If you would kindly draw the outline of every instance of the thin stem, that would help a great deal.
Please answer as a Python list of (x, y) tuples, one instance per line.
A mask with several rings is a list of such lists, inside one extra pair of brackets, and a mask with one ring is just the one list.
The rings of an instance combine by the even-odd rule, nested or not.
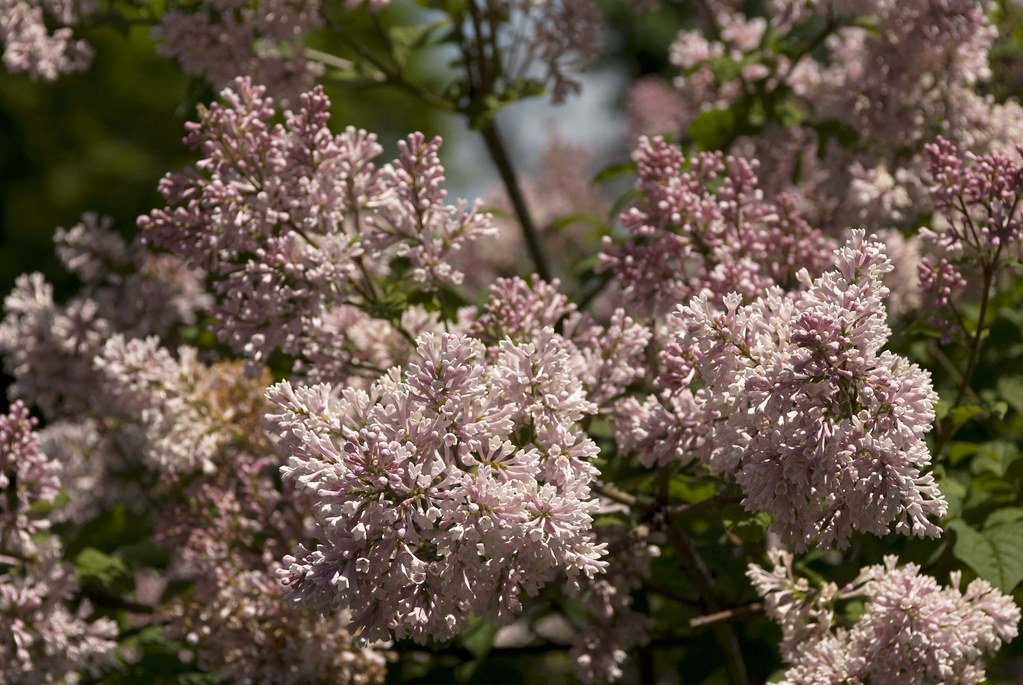
[(727, 504), (736, 503), (742, 500), (742, 494), (728, 489), (721, 491), (702, 501), (690, 504), (672, 507), (667, 510), (668, 516), (673, 520), (679, 520), (692, 517), (713, 510), (718, 509)]
[(406, 92), (432, 107), (441, 111), (454, 112), (456, 108), (452, 103), (421, 86), (406, 79), (403, 74), (393, 69), (387, 64), (376, 56), (362, 44), (348, 36), (339, 29), (335, 29), (335, 34), (360, 57), (379, 71), (384, 83), (390, 84)]
[(612, 282), (613, 278), (611, 272), (605, 272), (599, 275), (599, 279), (596, 284), (592, 286), (589, 290), (583, 293), (577, 304), (578, 310), (585, 310), (600, 293)]
[[(935, 358), (954, 381), (958, 384), (963, 382), (963, 376), (961, 372), (941, 349), (936, 343), (931, 346), (931, 353)], [(973, 389), (968, 387), (967, 392), (971, 400), (979, 404), (983, 402)]]
[(762, 613), (764, 608), (762, 604), (758, 603), (753, 603), (748, 605), (720, 611), (710, 614), (694, 618), (689, 621), (689, 627), (693, 630), (711, 626), (721, 622), (742, 620)]
[[(979, 356), (980, 344), (985, 328), (986, 316), (990, 298), (991, 288), (995, 269), (993, 264), (984, 267), (983, 287), (976, 331), (972, 341), (968, 363), (958, 388), (953, 408), (958, 407), (962, 401), (975, 369)], [(997, 253), (994, 261), (996, 265), (998, 257)]]
[[(991, 262), (982, 262), (983, 274), (983, 280), (981, 300), (976, 330), (971, 342), (970, 351), (966, 369), (963, 373), (958, 386), (954, 403), (950, 406), (950, 411), (961, 404), (969, 388), (971, 392), (970, 383), (978, 361), (982, 338), (985, 331), (985, 326), (994, 276), (998, 266), (998, 262), (1001, 252), (1001, 246), (999, 246)], [(935, 454), (939, 454), (947, 443), (952, 439), (959, 427), (953, 424), (947, 431), (943, 430), (942, 434), (935, 447)]]
[[(669, 521), (666, 530), (670, 542), (678, 557), (679, 562), (689, 574), (699, 590), (704, 606), (713, 615), (724, 611), (714, 579), (691, 539), (687, 536), (679, 521)], [(735, 628), (729, 622), (720, 621), (710, 624), (721, 651), (725, 668), (733, 685), (748, 685), (749, 681)]]
[(551, 281), (552, 275), (548, 262), (542, 248), (536, 228), (528, 209), (513, 167), (500, 137), (495, 121), (491, 121), (481, 132), (490, 155), (498, 170), (507, 191), (523, 233), (526, 243), (537, 272), (544, 281)]
[(636, 506), (640, 502), (637, 497), (621, 490), (614, 486), (609, 484), (598, 484), (593, 487), (593, 491), (597, 494), (627, 506), (631, 508)]
[(325, 65), (340, 69), (347, 70), (351, 69), (355, 66), (353, 62), (337, 56), (311, 48), (305, 47), (302, 54), (308, 59)]

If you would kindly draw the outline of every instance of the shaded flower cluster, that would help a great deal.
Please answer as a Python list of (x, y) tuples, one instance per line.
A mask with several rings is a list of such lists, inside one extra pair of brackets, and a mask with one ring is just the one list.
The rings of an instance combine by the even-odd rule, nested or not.
[(78, 277), (83, 285), (76, 296), (63, 305), (54, 302), (53, 289), (38, 272), (18, 277), (14, 290), (4, 300), (4, 318), (0, 325), (0, 347), (6, 372), (15, 379), (10, 394), (38, 406), (48, 418), (67, 415), (88, 416), (103, 411), (96, 394), (99, 383), (92, 363), (111, 334), (119, 332), (130, 336), (167, 335), (178, 325), (197, 321), (197, 311), (209, 305), (209, 296), (201, 289), (202, 273), (187, 270), (182, 260), (172, 255), (152, 255), (138, 243), (127, 244), (112, 228), (110, 220), (88, 213), (76, 227), (56, 232), (57, 254), (68, 271)]
[[(853, 683), (929, 685), (937, 682), (947, 685), (974, 685), (985, 680), (982, 656), (993, 652), (1017, 636), (1020, 611), (1010, 599), (979, 578), (960, 590), (960, 573), (953, 573), (950, 587), (941, 587), (934, 578), (921, 574), (917, 564), (898, 565), (896, 556), (886, 556), (883, 563), (863, 569), (854, 581), (841, 588), (829, 583), (815, 589), (804, 578), (793, 576), (791, 554), (777, 549), (770, 553), (773, 569), (767, 570), (751, 563), (748, 574), (759, 594), (765, 598), (767, 614), (781, 626), (783, 633), (782, 653), (789, 666), (780, 682), (789, 685), (834, 685)], [(851, 628), (841, 627), (835, 616), (836, 601), (859, 597), (866, 603), (861, 616)]]
[(212, 0), (201, 4), (175, 3), (170, 11), (163, 14), (153, 30), (158, 52), (177, 60), (186, 73), (204, 76), (217, 88), (226, 87), (235, 77), (246, 76), (265, 87), (279, 99), (295, 102), (302, 92), (312, 87), (321, 70), (318, 65), (306, 59), (301, 41), (321, 24), (320, 3), (316, 0), (256, 0), (239, 2), (235, 0)]
[(16, 685), (45, 682), (78, 683), (81, 671), (98, 667), (114, 650), (118, 626), (108, 619), (88, 620), (91, 610), (88, 602), (73, 603), (78, 588), (72, 568), (61, 560), (61, 546), (57, 537), (45, 535), (50, 527), (43, 505), (54, 505), (61, 488), (59, 464), (40, 452), (33, 420), (24, 404), (16, 402), (7, 414), (0, 416), (0, 618), (5, 628), (0, 634), (0, 682)]
[(355, 647), (344, 614), (322, 616), (310, 610), (297, 609), (286, 599), (286, 589), (274, 577), (278, 561), (308, 528), (308, 500), (277, 484), (278, 459), (259, 425), (266, 407), (261, 391), (269, 381), (266, 375), (250, 379), (240, 362), (201, 363), (191, 348), (179, 348), (176, 358), (154, 338), (128, 340), (115, 335), (95, 362), (122, 420), (132, 421), (143, 436), (142, 451), (165, 489), (157, 530), (158, 542), (176, 551), (170, 577), (194, 583), (190, 591), (161, 607), (169, 621), (167, 631), (193, 647), (199, 665), (239, 685), (290, 683), (340, 683), (348, 685), (382, 682), (386, 654), (372, 646)]
[(596, 529), (599, 540), (608, 544), (608, 557), (615, 560), (603, 575), (584, 582), (576, 593), (586, 609), (586, 621), (577, 632), (571, 652), (577, 675), (585, 683), (610, 683), (618, 681), (623, 675), (623, 665), (633, 650), (648, 644), (655, 626), (653, 619), (635, 607), (633, 595), (651, 575), (651, 561), (660, 555), (660, 548), (650, 540), (649, 531), (646, 527), (606, 526)]

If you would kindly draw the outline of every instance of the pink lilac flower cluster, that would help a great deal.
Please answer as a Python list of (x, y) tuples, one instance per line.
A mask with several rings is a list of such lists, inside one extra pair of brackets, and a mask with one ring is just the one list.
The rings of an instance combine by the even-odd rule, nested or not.
[(228, 85), (236, 77), (245, 76), (262, 85), (281, 100), (294, 102), (299, 94), (312, 87), (321, 70), (317, 64), (306, 59), (302, 40), (322, 24), (319, 0), (209, 0), (197, 5), (193, 3), (175, 3), (160, 18), (153, 30), (158, 52), (178, 61), (186, 73), (204, 76), (218, 88)]
[(101, 410), (91, 392), (99, 386), (92, 363), (111, 334), (120, 332), (130, 336), (165, 335), (182, 323), (195, 323), (198, 310), (208, 306), (209, 298), (201, 287), (202, 273), (187, 270), (182, 260), (172, 255), (152, 255), (137, 242), (129, 245), (111, 228), (111, 221), (87, 213), (80, 224), (67, 231), (57, 230), (57, 253), (67, 270), (83, 283), (77, 295), (65, 304), (55, 303), (52, 286), (38, 273), (19, 276), (14, 289), (4, 301), (4, 318), (0, 325), (0, 347), (6, 372), (14, 378), (11, 394), (40, 408), (49, 419), (59, 416), (88, 417)]
[(660, 547), (652, 542), (649, 529), (645, 526), (617, 525), (605, 525), (596, 529), (598, 539), (607, 544), (608, 558), (615, 560), (602, 575), (584, 582), (575, 593), (580, 599), (586, 611), (586, 620), (577, 632), (571, 652), (577, 675), (585, 683), (610, 683), (619, 681), (624, 674), (623, 665), (634, 650), (648, 644), (655, 627), (653, 619), (635, 607), (633, 595), (651, 575), (651, 561), (660, 555)]
[[(918, 564), (898, 565), (897, 556), (886, 556), (883, 563), (863, 569), (855, 580), (840, 589), (831, 582), (814, 589), (805, 578), (794, 576), (791, 554), (775, 548), (769, 555), (773, 566), (770, 570), (751, 564), (747, 573), (759, 594), (764, 597), (767, 614), (781, 626), (783, 634), (782, 653), (789, 666), (779, 681), (787, 685), (837, 685), (849, 683), (869, 683), (879, 685), (928, 685), (934, 683), (949, 685), (973, 685), (985, 681), (983, 655), (993, 653), (1017, 636), (1020, 611), (1011, 599), (980, 578), (970, 583), (963, 592), (960, 588), (960, 573), (953, 572), (950, 587), (941, 587), (933, 577), (921, 574)], [(851, 628), (843, 627), (836, 618), (836, 602), (856, 597), (865, 603), (862, 614)]]
[(708, 294), (699, 295), (675, 312), (681, 365), (688, 363), (693, 378), (703, 384), (693, 397), (703, 432), (697, 453), (700, 459), (741, 486), (746, 509), (768, 512), (783, 541), (801, 550), (810, 544), (846, 546), (853, 529), (884, 536), (893, 522), (897, 533), (936, 537), (941, 529), (927, 518), (944, 516), (947, 505), (932, 476), (923, 472), (931, 459), (923, 437), (932, 425), (937, 398), (928, 373), (897, 354), (880, 350), (890, 336), (883, 299), (888, 294), (881, 277), (892, 268), (882, 245), (859, 230), (835, 254), (835, 268), (814, 279), (804, 270), (797, 275), (803, 289), (787, 294), (775, 286), (747, 305), (737, 293), (729, 294), (720, 307)]
[[(763, 7), (764, 16), (746, 16), (728, 1), (707, 3), (706, 28), (681, 31), (671, 50), (671, 61), (680, 71), (673, 88), (649, 81), (637, 85), (629, 110), (633, 132), (651, 134), (678, 127), (683, 133), (702, 110), (725, 107), (763, 92), (793, 93), (792, 110), (799, 113), (795, 126), (768, 121), (760, 131), (730, 141), (731, 151), (771, 161), (780, 187), (796, 194), (817, 225), (832, 231), (865, 224), (874, 230), (907, 223), (930, 212), (927, 194), (919, 181), (925, 166), (922, 144), (940, 133), (974, 149), (998, 150), (1019, 138), (1021, 110), (1017, 101), (996, 102), (979, 86), (992, 77), (988, 59), (996, 32), (979, 3), (968, 0), (861, 1), (836, 3), (781, 0)], [(857, 139), (840, 143), (819, 135), (819, 125), (848, 127)], [(817, 45), (821, 48), (776, 53), (774, 45)], [(762, 40), (769, 26), (772, 40)]]
[(382, 682), (386, 654), (372, 646), (354, 647), (344, 615), (322, 616), (310, 610), (297, 610), (285, 597), (286, 589), (273, 577), (281, 557), (307, 528), (308, 500), (276, 485), (279, 463), (259, 424), (266, 406), (261, 394), (269, 377), (248, 378), (240, 361), (203, 364), (189, 348), (179, 348), (177, 359), (154, 338), (128, 340), (115, 335), (95, 361), (123, 421), (132, 421), (145, 437), (141, 450), (160, 478), (163, 493), (156, 540), (176, 552), (170, 576), (194, 583), (191, 590), (160, 608), (169, 620), (167, 631), (193, 647), (199, 665), (237, 684), (326, 682), (350, 684)]
[(367, 392), (326, 386), (296, 387), (285, 381), (267, 391), (274, 408), (266, 420), (290, 460), (283, 470), (286, 480), (313, 499), (319, 542), (314, 549), (299, 547), (279, 574), (300, 602), (325, 612), (350, 611), (353, 629), (368, 640), (409, 637), (419, 641), (449, 638), (463, 628), (471, 615), (507, 621), (519, 610), (522, 593), (533, 595), (559, 571), (588, 578), (605, 569), (604, 546), (593, 539), (591, 517), (598, 506), (589, 489), (597, 471), (590, 462), (599, 450), (578, 424), (596, 411), (571, 368), (565, 340), (548, 328), (525, 344), (505, 339), (489, 350), (479, 341), (461, 334), (421, 335), (416, 358), (404, 372), (394, 368)]
[(731, 291), (749, 299), (774, 284), (792, 286), (796, 272), (805, 266), (817, 271), (827, 262), (830, 244), (799, 217), (793, 198), (782, 195), (769, 202), (758, 188), (756, 162), (704, 152), (691, 159), (661, 137), (642, 138), (633, 158), (637, 165), (639, 201), (620, 216), (628, 235), (624, 243), (616, 246), (608, 237), (599, 265), (613, 274), (630, 305), (645, 315), (663, 315), (677, 303), (707, 290), (716, 301)]
[[(275, 111), (265, 89), (242, 78), (221, 94), (225, 104), (213, 104), (191, 128), (185, 142), (205, 155), (192, 171), (166, 176), (159, 187), (170, 206), (140, 218), (139, 225), (147, 242), (168, 249), (211, 274), (218, 299), (212, 308), (218, 337), (258, 366), (276, 351), (298, 358), (322, 358), (331, 352), (316, 332), (324, 321), (339, 318), (338, 307), (353, 306), (365, 310), (383, 305), (375, 280), (391, 272), (392, 261), (400, 258), (409, 265), (406, 281), (430, 293), (462, 278), (447, 259), (467, 241), (493, 231), (489, 216), (464, 203), (447, 204), (443, 169), (438, 158), (439, 141), (414, 134), (399, 143), (400, 157), (379, 167), (375, 161), (382, 151), (373, 134), (351, 128), (336, 136), (327, 128), (330, 102), (319, 87), (303, 95), (301, 109), (285, 113), (285, 125), (271, 124)], [(337, 367), (351, 361), (350, 346), (339, 344)]]
[(83, 70), (90, 64), (93, 53), (92, 49), (86, 42), (75, 37), (74, 28), (84, 16), (96, 10), (90, 0), (1, 0), (0, 5), (0, 40), (3, 44), (3, 62), (6, 69), (13, 73), (24, 73), (34, 80), (52, 81), (62, 74)]
[(490, 347), (490, 356), (495, 356), (503, 339), (518, 343), (527, 343), (547, 334), (547, 330), (559, 329), (570, 358), (572, 373), (580, 379), (587, 397), (602, 411), (607, 410), (630, 385), (645, 374), (646, 360), (645, 353), (652, 334), (647, 327), (626, 315), (623, 308), (616, 308), (606, 325), (597, 324), (589, 315), (582, 314), (559, 289), (558, 280), (548, 283), (534, 275), (529, 283), (520, 278), (498, 279), (491, 288), (490, 297), (468, 329), (469, 334), (480, 339)]
[(1018, 247), (1021, 231), (1019, 212), (1023, 185), (1023, 149), (980, 155), (969, 153), (962, 154), (952, 142), (941, 137), (926, 147), (931, 185), (929, 189), (935, 207), (945, 219), (934, 227), (921, 229), (920, 234), (926, 245), (941, 261), (934, 265), (929, 257), (922, 260), (921, 271), (940, 272), (949, 261), (958, 257), (970, 257), (983, 267), (993, 267), (1002, 255)]
[(60, 465), (40, 451), (34, 428), (35, 424), (24, 404), (16, 401), (7, 414), (0, 416), (0, 619), (5, 627), (0, 633), (0, 682), (15, 685), (46, 682), (78, 683), (81, 671), (100, 667), (116, 646), (117, 625), (109, 619), (88, 620), (92, 609), (87, 602), (76, 602), (77, 584), (71, 567), (62, 561), (60, 541), (54, 536), (48, 536), (49, 521), (40, 505), (53, 505), (61, 489)]

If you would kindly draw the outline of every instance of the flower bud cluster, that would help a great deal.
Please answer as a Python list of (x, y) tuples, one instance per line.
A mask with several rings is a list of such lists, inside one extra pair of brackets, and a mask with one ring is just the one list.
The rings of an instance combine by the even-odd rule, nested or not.
[(664, 315), (674, 304), (707, 290), (717, 299), (734, 291), (750, 299), (772, 284), (791, 284), (798, 269), (807, 267), (816, 272), (828, 262), (827, 242), (800, 218), (792, 198), (783, 195), (769, 202), (757, 185), (756, 162), (707, 152), (688, 160), (679, 148), (658, 137), (642, 138), (633, 157), (639, 169), (635, 187), (641, 199), (620, 217), (629, 234), (624, 244), (615, 245), (607, 238), (600, 267), (613, 273), (630, 304), (645, 314)]
[[(920, 231), (921, 237), (939, 261), (936, 265), (927, 257), (921, 265), (921, 273), (943, 274), (952, 268), (948, 261), (959, 257), (973, 258), (983, 266), (993, 265), (1000, 255), (1018, 245), (1021, 232), (1019, 205), (1023, 190), (1023, 150), (996, 152), (984, 155), (961, 153), (953, 143), (942, 137), (926, 147), (931, 185), (929, 189), (935, 207), (945, 218), (937, 227)], [(924, 279), (939, 296), (948, 286), (949, 276)]]

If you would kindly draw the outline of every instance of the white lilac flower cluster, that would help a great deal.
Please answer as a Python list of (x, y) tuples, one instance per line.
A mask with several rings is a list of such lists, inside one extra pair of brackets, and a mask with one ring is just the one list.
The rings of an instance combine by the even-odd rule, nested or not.
[[(782, 626), (782, 655), (789, 665), (780, 682), (786, 685), (830, 685), (870, 683), (874, 685), (974, 685), (985, 680), (982, 658), (1017, 636), (1020, 611), (1011, 599), (981, 579), (974, 580), (962, 591), (959, 572), (953, 572), (950, 587), (941, 587), (933, 577), (921, 573), (918, 564), (898, 565), (897, 556), (885, 556), (884, 563), (862, 569), (856, 579), (841, 588), (829, 582), (815, 589), (806, 578), (794, 576), (792, 554), (777, 549), (770, 551), (771, 570), (751, 564), (747, 573), (758, 593), (764, 597), (768, 616)], [(843, 627), (836, 619), (836, 603), (852, 598), (864, 602), (863, 612), (852, 627)]]

